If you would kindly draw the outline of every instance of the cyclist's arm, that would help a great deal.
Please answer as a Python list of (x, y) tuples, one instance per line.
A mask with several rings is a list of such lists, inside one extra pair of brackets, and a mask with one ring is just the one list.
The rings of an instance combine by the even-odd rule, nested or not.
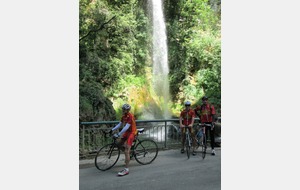
[(111, 129), (113, 131), (117, 129), (121, 126), (122, 122), (119, 122), (115, 127)]
[(212, 123), (214, 123), (216, 118), (216, 115), (215, 117), (216, 113), (215, 109), (213, 105), (211, 105), (211, 111), (212, 119)]
[(180, 122), (180, 127), (183, 127), (182, 122), (182, 118), (181, 115), (179, 120)]
[(196, 107), (194, 110), (196, 116), (198, 116), (200, 120), (200, 113), (199, 115), (198, 113), (198, 109)]
[(127, 123), (123, 129), (122, 128), (121, 132), (118, 133), (119, 137), (120, 136), (128, 130), (131, 125), (128, 123)]
[(212, 114), (212, 122), (214, 123), (216, 121), (216, 117), (215, 114)]
[(212, 122), (211, 126), (212, 124), (211, 129), (213, 130), (214, 129), (215, 121), (215, 114), (213, 114), (212, 117)]
[(192, 120), (190, 125), (188, 125), (192, 127), (194, 124), (195, 117), (192, 117)]

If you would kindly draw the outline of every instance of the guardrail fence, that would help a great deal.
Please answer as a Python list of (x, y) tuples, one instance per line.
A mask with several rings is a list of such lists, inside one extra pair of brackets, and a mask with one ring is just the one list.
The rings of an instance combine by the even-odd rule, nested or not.
[[(154, 140), (157, 144), (160, 149), (179, 148), (181, 145), (181, 134), (179, 124), (179, 119), (168, 119), (166, 120), (162, 119), (160, 120), (136, 120), (137, 128), (145, 128), (144, 133), (139, 135), (141, 139), (145, 138), (149, 138)], [(94, 157), (97, 151), (100, 148), (111, 141), (111, 138), (106, 133), (120, 121), (99, 121), (97, 122), (81, 122), (79, 129), (79, 158), (84, 159)], [(196, 117), (194, 121), (198, 120)]]

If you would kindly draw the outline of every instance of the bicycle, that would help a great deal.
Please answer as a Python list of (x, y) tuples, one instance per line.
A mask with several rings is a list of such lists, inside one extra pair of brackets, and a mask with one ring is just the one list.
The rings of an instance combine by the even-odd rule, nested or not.
[(192, 145), (192, 138), (189, 130), (188, 129), (189, 127), (188, 126), (184, 126), (185, 130), (185, 135), (186, 135), (185, 140), (185, 144), (188, 160), (190, 157), (190, 149)]
[(205, 124), (199, 124), (197, 125), (201, 127), (200, 128), (196, 135), (196, 139), (197, 145), (196, 149), (198, 149), (200, 145), (201, 147), (201, 155), (203, 159), (205, 158), (206, 154), (207, 144), (205, 132), (205, 126), (211, 126), (211, 124), (207, 124), (203, 123)]
[[(139, 140), (138, 135), (144, 132), (144, 128), (140, 128), (142, 129), (137, 129), (138, 132), (131, 148), (130, 155), (130, 160), (133, 156), (137, 162), (143, 165), (149, 164), (153, 162), (156, 158), (158, 153), (158, 147), (156, 143), (152, 140), (151, 139), (147, 139)], [(102, 171), (105, 171), (111, 169), (117, 162), (119, 160), (121, 148), (117, 144), (116, 138), (112, 138), (112, 143), (104, 145), (97, 153), (95, 159), (95, 164), (96, 168)]]

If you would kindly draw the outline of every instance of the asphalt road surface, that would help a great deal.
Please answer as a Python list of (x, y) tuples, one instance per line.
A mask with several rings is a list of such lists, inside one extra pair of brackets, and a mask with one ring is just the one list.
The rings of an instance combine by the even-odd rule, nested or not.
[[(117, 176), (117, 173), (124, 168), (124, 154), (122, 153), (118, 162), (114, 167), (107, 171), (99, 171), (93, 164), (93, 160), (80, 161), (79, 178), (79, 186), (80, 190), (107, 190), (120, 189), (161, 190), (216, 190), (221, 190), (221, 148), (216, 148), (216, 156), (212, 156), (208, 153), (204, 160), (200, 157), (200, 153), (187, 159), (186, 154), (181, 154), (179, 149), (175, 150), (169, 150), (159, 151), (156, 160), (148, 165), (141, 165), (133, 159), (130, 163), (130, 171), (128, 175), (120, 177)], [(210, 153), (210, 148), (208, 148), (208, 152)]]

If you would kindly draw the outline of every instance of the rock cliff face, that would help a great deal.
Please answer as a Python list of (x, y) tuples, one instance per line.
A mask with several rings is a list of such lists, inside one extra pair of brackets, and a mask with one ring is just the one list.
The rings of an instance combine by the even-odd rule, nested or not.
[(116, 113), (112, 105), (114, 104), (107, 98), (103, 96), (101, 99), (97, 100), (97, 102), (93, 105), (96, 112), (95, 113), (95, 120), (98, 121), (112, 121), (116, 120)]
[(80, 113), (79, 120), (79, 122), (99, 121), (115, 121), (116, 119), (116, 113), (112, 105), (112, 103), (109, 99), (105, 98), (106, 99), (101, 99), (96, 102), (93, 108), (93, 114), (89, 114), (85, 112), (84, 113)]
[(102, 98), (104, 99), (100, 99), (97, 105), (98, 109), (97, 117), (97, 121), (112, 121), (116, 120), (116, 112), (112, 106), (113, 104), (108, 98), (104, 97)]
[(80, 101), (79, 99), (80, 104), (79, 117), (79, 122), (100, 121), (112, 121), (116, 120), (116, 113), (113, 107), (113, 103), (106, 97), (104, 95), (101, 90), (88, 89), (85, 93), (85, 94), (80, 96)]

